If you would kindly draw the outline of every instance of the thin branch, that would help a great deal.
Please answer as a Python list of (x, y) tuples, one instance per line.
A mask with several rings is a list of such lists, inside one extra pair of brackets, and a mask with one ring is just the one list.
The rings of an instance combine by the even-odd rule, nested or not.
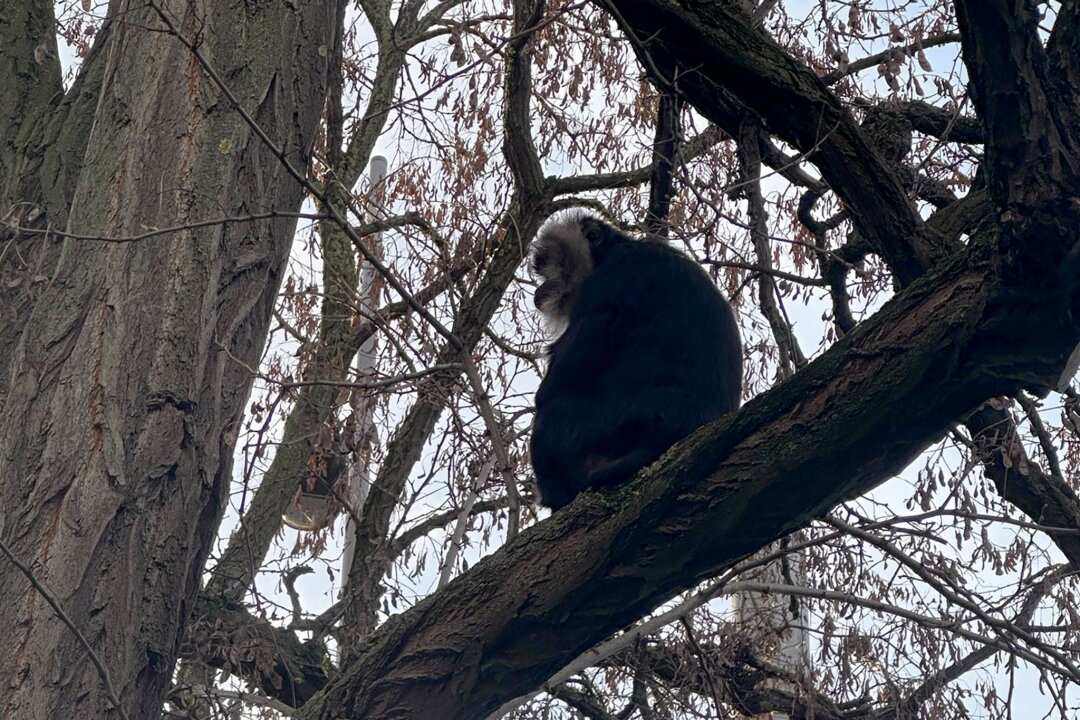
[(1015, 395), (1016, 399), (1023, 409), (1030, 425), (1039, 441), (1041, 448), (1049, 466), (1052, 475), (1060, 482), (1065, 482), (1055, 445), (1038, 412), (1038, 408), (1032, 400), (1022, 393)]
[(257, 693), (230, 690), (200, 686), (192, 686), (185, 689), (194, 695), (203, 697), (210, 700), (221, 699), (237, 700), (245, 704), (269, 708), (286, 717), (296, 717), (296, 709), (279, 700)]
[[(327, 387), (365, 389), (370, 390), (381, 389), (424, 378), (434, 374), (455, 370), (460, 370), (462, 365), (454, 363), (443, 363), (429, 366), (416, 372), (404, 373), (376, 380), (368, 380), (352, 382), (344, 381), (316, 379), (312, 380), (290, 381), (277, 379), (265, 374), (250, 366), (247, 368), (254, 376), (268, 383), (284, 389), (293, 389), (303, 387)], [(242, 361), (234, 358), (238, 363)]]
[(831, 85), (846, 77), (876, 66), (901, 54), (905, 56), (909, 56), (923, 49), (960, 42), (961, 38), (959, 33), (943, 33), (943, 34), (922, 39), (904, 46), (893, 46), (883, 51), (854, 61), (841, 68), (828, 72), (822, 76), (822, 80), (827, 84)]
[(401, 215), (385, 217), (374, 220), (354, 228), (354, 233), (361, 238), (390, 229), (394, 229), (406, 226), (415, 226), (429, 234), (434, 234), (434, 229), (420, 213), (411, 211)]
[(174, 233), (213, 226), (280, 218), (293, 218), (317, 220), (329, 219), (328, 214), (293, 212), (272, 210), (265, 212), (239, 216), (223, 217), (152, 230), (136, 235), (122, 236), (89, 235), (67, 232), (52, 227), (40, 228), (32, 228), (9, 222), (0, 223), (10, 229), (24, 234), (41, 235), (84, 241), (114, 244), (122, 244), (138, 242)]
[(746, 581), (733, 583), (725, 588), (724, 594), (744, 592), (793, 595), (857, 606), (900, 617), (923, 626), (951, 633), (970, 641), (995, 648), (1017, 656), (1042, 669), (1069, 677), (1072, 682), (1080, 682), (1080, 676), (1067, 667), (1052, 664), (1043, 657), (1003, 637), (993, 637), (969, 630), (959, 625), (957, 621), (922, 614), (905, 608), (880, 601), (853, 595), (847, 592), (772, 583)]
[[(914, 714), (920, 705), (941, 688), (957, 679), (998, 652), (999, 648), (988, 645), (984, 645), (926, 678), (922, 683), (898, 703), (893, 712), (878, 720), (884, 720), (888, 717), (897, 715), (901, 709), (908, 709)], [(1017, 626), (1027, 627), (1036, 610), (1053, 582), (1064, 576), (1064, 572), (1058, 571), (1038, 584), (1029, 594), (1013, 621)]]
[(301, 330), (288, 321), (276, 307), (273, 311), (273, 316), (278, 322), (282, 328), (286, 333), (303, 346), (305, 346), (312, 342), (310, 338), (303, 334)]
[(709, 690), (716, 708), (717, 718), (723, 714), (723, 704), (721, 699), (721, 695), (717, 687), (716, 682), (710, 667), (706, 660), (705, 655), (697, 639), (687, 616), (683, 616), (680, 620), (686, 634), (688, 642), (699, 662), (701, 668), (701, 672), (705, 678)]
[(120, 702), (118, 694), (114, 688), (107, 668), (87, 639), (63, 609), (53, 593), (42, 581), (38, 580), (31, 570), (18, 559), (4, 542), (0, 539), (0, 549), (10, 561), (27, 579), (36, 592), (48, 603), (58, 617), (70, 630), (87, 653), (97, 672), (102, 683), (106, 697), (112, 705), (122, 720), (128, 720), (128, 716)]
[(562, 684), (551, 689), (550, 694), (575, 710), (589, 720), (616, 720), (616, 716), (604, 709), (595, 698), (566, 684)]
[[(738, 146), (742, 174), (741, 195), (747, 200), (750, 231), (758, 265), (767, 269), (772, 270), (772, 253), (768, 238), (767, 212), (761, 189), (761, 158), (758, 150), (760, 131), (755, 123), (745, 122), (741, 125)], [(769, 324), (778, 347), (781, 376), (787, 378), (806, 364), (806, 359), (789, 324), (782, 314), (778, 303), (779, 291), (771, 275), (764, 273), (758, 277), (759, 305)]]
[(812, 214), (813, 208), (823, 193), (818, 190), (807, 190), (800, 199), (797, 209), (797, 217), (803, 226), (813, 235), (815, 252), (820, 272), (829, 289), (833, 310), (834, 322), (840, 338), (850, 332), (855, 326), (855, 321), (850, 308), (850, 298), (847, 288), (848, 263), (839, 260), (834, 253), (828, 252), (826, 235), (829, 230), (839, 225), (847, 216), (843, 212), (824, 222), (816, 220)]
[(509, 501), (508, 508), (509, 513), (507, 535), (507, 542), (517, 535), (519, 529), (521, 501), (517, 479), (514, 475), (502, 429), (476, 366), (471, 357), (464, 360), (464, 370), (469, 382), (481, 416), (486, 426), (494, 454), (499, 466), (499, 471), (503, 479)]
[[(927, 567), (882, 538), (846, 522), (834, 516), (828, 516), (823, 521), (854, 536), (884, 552), (898, 561), (954, 605), (964, 609), (981, 622), (999, 632), (1011, 635), (1019, 638), (1056, 661), (1066, 670), (1068, 674), (1080, 682), (1080, 670), (1070, 658), (1012, 622), (992, 616), (976, 603), (963, 596), (942, 582), (941, 576), (932, 573)], [(1012, 651), (1018, 653), (1022, 651), (1021, 647), (1013, 643), (1008, 643)]]
[(441, 568), (437, 586), (437, 590), (442, 588), (450, 581), (457, 556), (460, 550), (468, 524), (468, 520), (478, 497), (480, 487), (486, 484), (494, 465), (497, 460), (497, 455), (493, 453), (484, 464), (474, 480), (468, 495), (459, 512), (454, 531)]
[[(403, 531), (393, 539), (390, 549), (390, 554), (397, 557), (407, 546), (436, 529), (444, 527), (453, 520), (462, 516), (462, 509), (455, 509), (438, 513)], [(507, 507), (509, 500), (506, 496), (497, 499), (477, 501), (470, 509), (470, 515), (474, 516), (487, 512), (491, 512)]]
[(742, 269), (757, 274), (766, 275), (806, 286), (825, 287), (829, 284), (824, 279), (808, 277), (768, 267), (764, 267), (758, 264), (726, 260), (717, 260), (710, 258), (705, 258), (700, 261), (704, 264), (716, 267)]

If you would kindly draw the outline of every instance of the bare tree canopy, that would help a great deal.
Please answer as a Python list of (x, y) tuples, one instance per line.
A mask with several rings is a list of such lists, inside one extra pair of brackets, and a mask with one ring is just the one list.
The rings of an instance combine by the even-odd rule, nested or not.
[[(1072, 386), (1080, 355), (1080, 17), (1078, 3), (1027, 0), (807, 1), (312, 0), (275, 3), (156, 0), (12, 0), (0, 13), (0, 502), (1, 718), (343, 718), (668, 720), (707, 717), (825, 718), (835, 720), (1043, 716), (1073, 719), (1080, 710), (1080, 497), (1080, 397)], [(703, 266), (735, 308), (744, 341), (744, 406), (694, 433), (628, 484), (580, 497), (553, 515), (538, 508), (526, 449), (546, 341), (523, 258), (542, 223), (568, 208), (587, 208), (629, 232), (660, 234)]]

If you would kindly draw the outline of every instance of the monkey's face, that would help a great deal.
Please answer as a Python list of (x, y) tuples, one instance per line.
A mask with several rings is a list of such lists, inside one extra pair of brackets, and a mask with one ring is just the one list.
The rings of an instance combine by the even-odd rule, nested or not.
[(561, 286), (551, 282), (544, 282), (539, 285), (534, 295), (534, 303), (536, 308), (544, 315), (552, 318), (562, 316), (566, 314), (561, 306), (564, 294)]

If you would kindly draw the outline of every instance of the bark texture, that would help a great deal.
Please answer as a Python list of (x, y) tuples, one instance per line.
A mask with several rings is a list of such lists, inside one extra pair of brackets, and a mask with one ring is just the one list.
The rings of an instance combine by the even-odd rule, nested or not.
[[(17, 342), (0, 349), (9, 390), (0, 415), (0, 500), (5, 512), (0, 537), (50, 588), (108, 667), (129, 718), (157, 718), (231, 476), (231, 456), (254, 365), (262, 348), (295, 220), (276, 219), (180, 232), (137, 244), (64, 240), (51, 280), (22, 321)], [(121, 236), (200, 220), (299, 207), (301, 189), (266, 143), (259, 139), (188, 49), (170, 32), (154, 6), (116, 1), (110, 7), (111, 19), (67, 100), (69, 125), (52, 137), (61, 147), (85, 145), (71, 189), (68, 231), (90, 235)], [(304, 171), (320, 112), (336, 1), (314, 1), (252, 5), (210, 2), (158, 3), (183, 37), (190, 39), (293, 166)], [(112, 717), (98, 676), (70, 633), (12, 565), (0, 563), (0, 607), (7, 632), (0, 643), (1, 715), (6, 717), (77, 718)], [(89, 85), (96, 85), (95, 103), (82, 102)], [(35, 144), (49, 139), (49, 125)]]

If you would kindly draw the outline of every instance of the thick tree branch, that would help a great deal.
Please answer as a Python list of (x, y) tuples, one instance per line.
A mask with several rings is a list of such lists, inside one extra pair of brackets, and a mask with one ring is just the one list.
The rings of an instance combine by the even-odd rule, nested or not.
[(981, 144), (984, 138), (982, 127), (978, 119), (961, 115), (957, 112), (952, 112), (919, 100), (909, 100), (896, 105), (895, 109), (906, 117), (916, 131), (944, 141), (974, 144)]
[(640, 478), (611, 493), (584, 493), (569, 509), (528, 530), (443, 590), (380, 628), (357, 661), (306, 708), (303, 717), (331, 717), (330, 711), (366, 717), (391, 713), (433, 719), (482, 717), (506, 700), (530, 690), (584, 650), (654, 608), (659, 603), (827, 510), (839, 501), (861, 494), (896, 472), (947, 430), (956, 417), (988, 396), (1029, 383), (1047, 382), (1056, 376), (1080, 334), (1067, 315), (1047, 309), (1070, 304), (1079, 286), (1040, 292), (1038, 278), (1032, 278), (1031, 297), (1020, 297), (996, 277), (985, 242), (954, 258), (892, 300), (881, 311), (784, 384), (747, 404), (742, 410), (695, 433)]
[(1080, 84), (1080, 5), (1074, 2), (1066, 2), (1060, 8), (1047, 47), (1050, 66), (1050, 79), (1056, 91), (1054, 104), (1060, 115), (1061, 122), (1076, 127), (1079, 121), (1080, 111), (1071, 100)]
[(202, 595), (195, 605), (195, 619), (190, 625), (180, 652), (184, 660), (193, 660), (240, 675), (261, 689), (264, 693), (293, 707), (299, 707), (329, 682), (327, 668), (331, 666), (327, 649), (320, 641), (300, 642), (293, 633), (252, 615), (241, 605)]
[(684, 3), (679, 0), (597, 0), (618, 22), (631, 38), (642, 63), (662, 88), (674, 84), (700, 112), (723, 128), (731, 110), (724, 98), (732, 95), (763, 120), (768, 129), (807, 155), (849, 209), (857, 229), (885, 259), (901, 283), (908, 283), (946, 254), (947, 248), (922, 222), (893, 172), (865, 139), (848, 110), (811, 70), (790, 56), (735, 9), (724, 3)]
[(970, 91), (985, 130), (988, 185), (992, 197), (1003, 210), (1017, 204), (1029, 208), (1044, 204), (1048, 193), (1069, 196), (1076, 184), (1078, 151), (1077, 128), (1062, 124), (1062, 117), (1073, 117), (1074, 110), (1063, 106), (1075, 103), (1075, 88), (1058, 99), (1048, 79), (1048, 60), (1037, 31), (1037, 17), (1033, 5), (1025, 0), (957, 0), (955, 6), (961, 31), (964, 62), (971, 78)]
[(980, 223), (990, 218), (992, 209), (986, 190), (985, 188), (972, 190), (966, 195), (950, 205), (937, 211), (928, 219), (927, 224), (939, 233), (947, 242), (954, 243), (960, 240), (961, 235), (974, 233)]
[(653, 160), (650, 175), (648, 208), (645, 223), (650, 233), (667, 236), (667, 219), (674, 190), (674, 164), (679, 151), (681, 102), (677, 94), (665, 93), (660, 96), (657, 105), (657, 119), (653, 147)]
[(513, 35), (506, 47), (506, 67), (503, 153), (517, 184), (517, 191), (528, 197), (535, 197), (541, 193), (545, 181), (531, 132), (532, 122), (531, 112), (533, 35), (543, 15), (544, 0), (513, 0)]

